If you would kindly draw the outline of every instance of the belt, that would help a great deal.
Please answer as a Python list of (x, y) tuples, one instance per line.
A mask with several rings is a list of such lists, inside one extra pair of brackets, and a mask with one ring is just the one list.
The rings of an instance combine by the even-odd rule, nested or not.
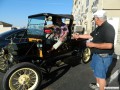
[(105, 53), (101, 54), (95, 53), (93, 54), (97, 54), (102, 57), (107, 57), (109, 55), (113, 55), (111, 54)]
[(95, 53), (93, 54), (105, 55), (112, 55), (114, 54), (104, 53)]

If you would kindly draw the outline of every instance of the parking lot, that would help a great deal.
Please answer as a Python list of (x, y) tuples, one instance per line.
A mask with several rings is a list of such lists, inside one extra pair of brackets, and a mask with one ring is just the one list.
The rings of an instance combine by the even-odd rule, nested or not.
[[(53, 68), (50, 75), (45, 75), (45, 78), (44, 76), (42, 84), (41, 86), (41, 90), (92, 90), (89, 87), (89, 83), (94, 82), (95, 82), (95, 78), (93, 76), (93, 72), (92, 72), (90, 67), (90, 63), (86, 64), (80, 63), (82, 64), (77, 65), (73, 67), (66, 66), (66, 65), (64, 66)], [(111, 69), (110, 67), (109, 73), (111, 76), (107, 79), (108, 87), (107, 86), (106, 90), (119, 90), (119, 82), (118, 80), (120, 60), (118, 60), (114, 59), (112, 64), (111, 65)], [(0, 73), (0, 90), (3, 90), (1, 86), (2, 82), (1, 83), (4, 74)]]

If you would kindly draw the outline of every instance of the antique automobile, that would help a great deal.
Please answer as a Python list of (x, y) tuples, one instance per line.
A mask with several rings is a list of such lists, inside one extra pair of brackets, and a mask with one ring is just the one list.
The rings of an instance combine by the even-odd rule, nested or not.
[[(28, 20), (27, 37), (27, 42), (14, 43), (14, 42), (11, 37), (11, 42), (5, 47), (1, 49), (0, 56), (0, 61), (1, 65), (0, 66), (0, 70), (5, 73), (3, 80), (3, 89), (6, 90), (39, 90), (41, 82), (42, 82), (42, 76), (43, 78), (42, 70), (49, 74), (51, 69), (51, 67), (57, 66), (58, 68), (57, 62), (61, 61), (69, 65), (69, 61), (68, 60), (66, 61), (65, 59), (75, 55), (78, 56), (79, 54), (80, 59), (85, 63), (89, 62), (91, 53), (89, 48), (86, 48), (85, 43), (86, 40), (77, 40), (72, 39), (72, 34), (73, 32), (72, 27), (73, 21), (73, 17), (72, 15), (64, 14), (58, 14), (44, 13), (40, 13), (42, 14), (37, 14), (28, 16)], [(63, 19), (61, 20), (64, 22), (68, 21), (67, 22), (68, 29), (69, 31), (65, 41), (60, 45), (57, 49), (51, 50), (52, 47), (57, 41), (55, 37), (55, 33), (54, 28), (46, 28), (46, 26), (52, 24), (52, 19), (57, 18), (55, 17), (59, 17)]]

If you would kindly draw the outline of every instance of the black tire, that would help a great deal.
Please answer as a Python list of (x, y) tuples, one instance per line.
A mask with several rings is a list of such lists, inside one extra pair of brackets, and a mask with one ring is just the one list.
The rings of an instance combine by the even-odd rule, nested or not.
[(91, 60), (91, 56), (92, 56), (90, 48), (85, 48), (82, 53), (82, 57), (81, 58), (84, 64), (85, 63), (86, 64), (87, 63)]
[(39, 90), (42, 79), (42, 75), (40, 69), (36, 66), (31, 63), (25, 62), (21, 63), (15, 65), (8, 70), (5, 74), (3, 78), (3, 89), (6, 90)]

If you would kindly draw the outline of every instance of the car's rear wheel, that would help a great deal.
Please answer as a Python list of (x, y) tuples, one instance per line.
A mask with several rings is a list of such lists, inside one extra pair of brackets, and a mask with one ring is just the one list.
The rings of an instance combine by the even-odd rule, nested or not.
[(4, 90), (35, 90), (40, 88), (40, 86), (42, 79), (42, 75), (39, 68), (36, 66), (30, 63), (26, 62), (22, 63), (20, 63), (15, 65), (8, 70), (5, 74), (3, 80), (3, 86)]
[(82, 59), (83, 63), (88, 63), (91, 59), (91, 52), (90, 48), (85, 48), (82, 53)]

